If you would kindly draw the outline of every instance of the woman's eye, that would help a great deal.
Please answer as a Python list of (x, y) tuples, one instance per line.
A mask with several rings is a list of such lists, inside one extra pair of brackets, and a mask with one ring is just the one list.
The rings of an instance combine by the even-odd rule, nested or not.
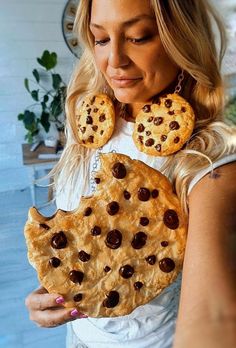
[(148, 36), (147, 36), (140, 38), (129, 38), (128, 40), (133, 43), (142, 43), (147, 41), (152, 38), (151, 37), (150, 35)]
[(105, 39), (103, 40), (95, 40), (95, 46), (98, 45), (102, 46), (106, 45), (106, 44), (109, 40), (110, 39)]

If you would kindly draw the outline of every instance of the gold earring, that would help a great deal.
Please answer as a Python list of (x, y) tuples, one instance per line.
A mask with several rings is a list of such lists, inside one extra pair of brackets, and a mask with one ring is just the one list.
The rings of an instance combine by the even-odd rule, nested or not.
[(153, 156), (166, 156), (174, 153), (180, 150), (190, 137), (193, 131), (195, 117), (194, 112), (190, 104), (182, 97), (179, 94), (181, 90), (181, 85), (184, 78), (184, 72), (182, 70), (178, 77), (178, 83), (173, 94), (161, 95), (155, 103), (145, 104), (136, 117), (133, 135), (133, 139), (136, 146), (140, 151)]
[(114, 130), (115, 122), (115, 111), (113, 103), (111, 99), (105, 94), (90, 94), (80, 101), (78, 106), (76, 108), (75, 118), (79, 143), (84, 146), (90, 148), (98, 148), (106, 144), (112, 135)]

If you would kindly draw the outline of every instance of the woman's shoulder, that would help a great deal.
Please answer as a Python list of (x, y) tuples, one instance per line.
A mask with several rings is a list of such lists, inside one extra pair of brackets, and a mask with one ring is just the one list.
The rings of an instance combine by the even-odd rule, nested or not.
[(236, 153), (232, 154), (226, 155), (213, 162), (212, 165), (210, 165), (202, 170), (199, 171), (191, 181), (188, 188), (188, 195), (189, 195), (199, 182), (204, 180), (204, 182), (207, 182), (208, 180), (215, 179), (220, 176), (219, 175), (219, 171), (225, 171), (224, 167), (223, 169), (221, 168), (226, 166), (225, 165), (236, 162)]

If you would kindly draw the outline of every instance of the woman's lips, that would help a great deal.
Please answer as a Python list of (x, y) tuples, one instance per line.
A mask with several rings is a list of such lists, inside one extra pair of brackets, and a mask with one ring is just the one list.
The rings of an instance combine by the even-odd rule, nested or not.
[(143, 78), (111, 78), (111, 82), (113, 86), (118, 87), (129, 87), (134, 85), (142, 79)]

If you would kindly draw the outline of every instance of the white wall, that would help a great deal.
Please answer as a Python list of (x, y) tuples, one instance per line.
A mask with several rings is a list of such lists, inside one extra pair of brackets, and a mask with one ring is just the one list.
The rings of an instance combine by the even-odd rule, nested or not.
[[(55, 51), (58, 55), (59, 64), (57, 70), (63, 77), (66, 83), (72, 70), (75, 59), (68, 49), (64, 41), (61, 30), (61, 16), (67, 0), (0, 0), (0, 192), (12, 189), (20, 189), (29, 185), (26, 169), (22, 163), (21, 143), (24, 142), (25, 131), (22, 122), (17, 121), (17, 115), (33, 102), (25, 89), (23, 82), (25, 77), (30, 77), (33, 69), (37, 66), (36, 57), (40, 57), (44, 50)], [(223, 8), (228, 5), (236, 5), (236, 0), (213, 0)], [(236, 60), (233, 56), (226, 65), (232, 70), (231, 65), (233, 61), (236, 69)], [(235, 79), (231, 83), (234, 87), (236, 83)]]
[(62, 76), (66, 83), (76, 60), (65, 44), (61, 30), (61, 16), (67, 0), (0, 0), (0, 191), (5, 191), (9, 189), (20, 189), (29, 185), (26, 169), (22, 163), (21, 143), (25, 142), (24, 140), (25, 130), (22, 122), (17, 121), (17, 115), (25, 109), (28, 105), (32, 104), (32, 100), (24, 86), (24, 77), (31, 77), (33, 68), (39, 67), (35, 57), (40, 57), (44, 50), (55, 51), (58, 55), (58, 65), (56, 69)]

